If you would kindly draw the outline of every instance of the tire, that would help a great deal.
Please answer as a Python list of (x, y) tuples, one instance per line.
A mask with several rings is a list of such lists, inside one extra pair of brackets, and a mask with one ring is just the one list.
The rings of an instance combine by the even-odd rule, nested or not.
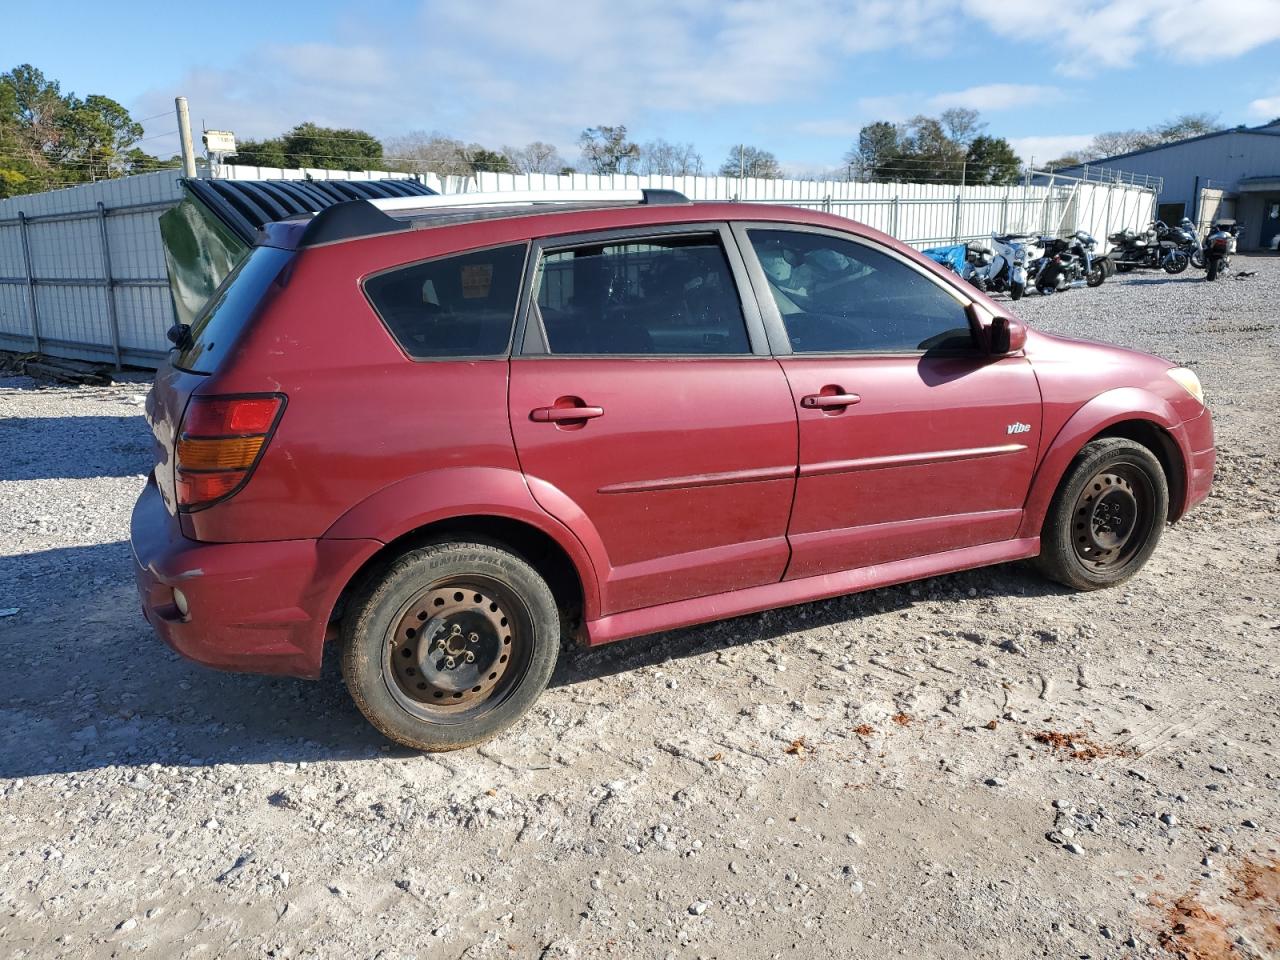
[(1100, 286), (1105, 282), (1107, 274), (1104, 266), (1100, 263), (1094, 265), (1092, 269), (1086, 274), (1086, 283), (1088, 287), (1093, 288)]
[(1210, 257), (1207, 262), (1206, 275), (1206, 280), (1213, 281), (1217, 279), (1220, 263), (1219, 257)]
[(1035, 564), (1046, 577), (1078, 590), (1088, 591), (1123, 583), (1140, 570), (1157, 546), (1167, 517), (1169, 496), (1166, 478), (1159, 461), (1148, 448), (1125, 438), (1106, 438), (1087, 443), (1069, 467), (1054, 496), (1042, 530), (1041, 553)]
[(362, 591), (351, 606), (342, 624), (342, 673), (352, 700), (373, 726), (394, 742), (422, 751), (447, 751), (469, 746), (496, 735), (527, 712), (545, 688), (555, 667), (561, 640), (561, 622), (553, 594), (541, 576), (523, 559), (493, 545), (470, 542), (447, 542), (407, 551)]
[(1205, 258), (1202, 250), (1198, 249), (1194, 249), (1190, 255), (1190, 262), (1191, 266), (1197, 269), (1205, 269)]
[(1018, 301), (1023, 295), (1025, 291), (1025, 283), (1012, 282), (1010, 286), (1010, 296), (1012, 301)]
[(1115, 265), (1115, 270), (1120, 273), (1126, 273), (1131, 272), (1134, 268), (1133, 263), (1123, 262), (1117, 262)]
[(1168, 259), (1164, 260), (1163, 267), (1165, 272), (1171, 275), (1179, 274), (1185, 271), (1189, 264), (1189, 259), (1185, 253), (1177, 251)]

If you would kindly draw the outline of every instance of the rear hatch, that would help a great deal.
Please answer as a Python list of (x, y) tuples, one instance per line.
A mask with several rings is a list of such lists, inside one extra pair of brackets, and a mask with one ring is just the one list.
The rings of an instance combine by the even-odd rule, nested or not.
[(147, 401), (146, 414), (153, 433), (156, 458), (156, 482), (171, 513), (177, 510), (174, 465), (175, 447), (183, 414), (191, 396), (231, 351), (240, 334), (245, 330), (273, 285), (282, 278), (286, 267), (295, 255), (294, 251), (259, 245), (240, 261), (191, 324), (187, 335), (160, 366)]
[(262, 245), (265, 225), (294, 217), (305, 217), (347, 200), (429, 195), (435, 192), (413, 179), (392, 179), (361, 181), (252, 181), (184, 179), (184, 200), (159, 219), (177, 325), (174, 330), (178, 343), (158, 369), (145, 411), (153, 433), (156, 459), (155, 479), (171, 514), (177, 511), (174, 462), (178, 432), (191, 397), (224, 360), (296, 253), (292, 250)]

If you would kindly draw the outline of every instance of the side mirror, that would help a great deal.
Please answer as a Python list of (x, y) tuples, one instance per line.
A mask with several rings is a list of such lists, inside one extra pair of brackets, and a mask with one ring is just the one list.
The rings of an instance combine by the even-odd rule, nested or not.
[(1019, 352), (1026, 346), (1026, 326), (1016, 318), (1000, 315), (993, 318), (988, 328), (989, 333), (990, 351), (993, 355), (1005, 355)]
[(185, 350), (189, 348), (193, 341), (191, 329), (188, 325), (181, 322), (176, 322), (166, 332), (167, 339), (173, 344), (173, 347), (179, 350)]

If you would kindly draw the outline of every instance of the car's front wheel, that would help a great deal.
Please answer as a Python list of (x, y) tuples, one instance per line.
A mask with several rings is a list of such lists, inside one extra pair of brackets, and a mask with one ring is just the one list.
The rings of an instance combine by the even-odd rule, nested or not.
[(560, 648), (560, 619), (554, 598), (544, 579), (522, 558), (488, 543), (448, 542), (407, 551), (359, 595), (343, 620), (342, 672), (352, 699), (370, 722), (389, 739), (418, 750), (443, 751), (464, 747), (492, 737), (527, 712), (548, 683)]
[(1120, 583), (1137, 573), (1158, 545), (1168, 511), (1168, 486), (1161, 464), (1148, 448), (1125, 438), (1106, 438), (1090, 442), (1080, 451), (1057, 489), (1042, 531), (1038, 568), (1049, 578), (1079, 590), (1092, 590)]

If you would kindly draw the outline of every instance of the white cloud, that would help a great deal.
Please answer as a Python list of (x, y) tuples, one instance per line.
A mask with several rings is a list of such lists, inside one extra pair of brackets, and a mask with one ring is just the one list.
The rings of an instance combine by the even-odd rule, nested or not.
[[(151, 114), (167, 110), (176, 92), (188, 95), (195, 117), (244, 137), (272, 136), (301, 121), (362, 128), (385, 137), (416, 128), (436, 129), (494, 146), (550, 139), (573, 157), (575, 136), (589, 124), (625, 122), (635, 128), (658, 128), (672, 116), (706, 115), (719, 109), (799, 102), (836, 72), (838, 64), (856, 54), (897, 47), (944, 50), (956, 23), (949, 0), (792, 0), (784, 10), (768, 0), (673, 0), (658, 6), (646, 0), (535, 5), (521, 0), (490, 0), (484, 3), (423, 2), (419, 17), (384, 27), (364, 20), (353, 43), (266, 43), (232, 63), (196, 67), (170, 87), (153, 89), (138, 100), (138, 113)], [(165, 151), (173, 146), (161, 138), (147, 145)], [(146, 132), (157, 133), (171, 126), (164, 121)], [(740, 136), (759, 136), (759, 129), (744, 129)]]
[(1270, 97), (1255, 99), (1248, 106), (1248, 111), (1250, 115), (1264, 121), (1280, 117), (1280, 95)]
[(1061, 89), (1052, 86), (1008, 83), (994, 83), (971, 87), (967, 89), (948, 93), (942, 93), (929, 98), (929, 105), (935, 110), (943, 110), (955, 107), (965, 107), (979, 110), (984, 113), (1005, 110), (1039, 103), (1060, 102), (1066, 95)]
[(1179, 62), (1196, 63), (1234, 57), (1280, 38), (1280, 0), (1120, 0), (1080, 0), (1063, 16), (1011, 17), (1005, 0), (974, 0), (964, 9), (999, 35), (1016, 40), (1034, 38), (1060, 50), (1057, 70), (1072, 76), (1088, 76), (1103, 68), (1138, 67), (1142, 58), (1169, 57)]
[(1093, 141), (1095, 134), (1057, 135), (1033, 136), (1008, 139), (1018, 157), (1028, 162), (1034, 159), (1038, 164), (1048, 162), (1062, 156), (1085, 148)]

